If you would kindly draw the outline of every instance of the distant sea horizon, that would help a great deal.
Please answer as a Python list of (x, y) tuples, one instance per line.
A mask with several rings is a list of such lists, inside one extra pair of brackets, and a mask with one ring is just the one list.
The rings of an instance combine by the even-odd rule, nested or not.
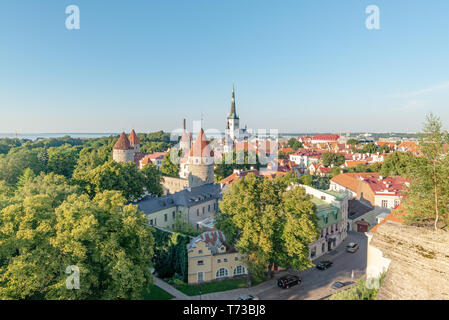
[[(89, 139), (90, 138), (99, 138), (103, 137), (116, 136), (120, 135), (120, 132), (98, 133), (71, 133), (67, 132), (67, 133), (8, 133), (0, 133), (0, 138), (11, 138), (28, 139), (34, 141), (38, 139), (43, 139), (60, 138), (65, 136), (69, 136), (73, 138)], [(308, 133), (297, 133), (279, 132), (280, 137), (289, 137), (309, 135), (320, 134), (324, 134), (320, 132)], [(370, 134), (379, 134), (383, 135), (388, 134), (400, 134), (413, 135), (417, 133), (409, 133), (394, 132), (388, 133), (384, 132), (380, 133), (373, 132)], [(364, 133), (358, 132), (350, 132), (350, 134), (362, 134)], [(192, 134), (195, 138), (196, 133)], [(224, 132), (221, 132), (222, 136), (224, 135)], [(215, 137), (214, 133), (211, 135)], [(344, 134), (341, 135), (344, 136)]]

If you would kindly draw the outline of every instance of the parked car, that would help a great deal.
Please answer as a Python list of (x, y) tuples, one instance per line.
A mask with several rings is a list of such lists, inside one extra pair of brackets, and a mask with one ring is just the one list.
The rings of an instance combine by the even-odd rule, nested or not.
[(284, 276), (279, 279), (278, 280), (278, 285), (279, 287), (284, 289), (289, 288), (294, 285), (300, 284), (301, 283), (301, 279), (297, 276), (293, 275), (286, 275), (288, 276)]
[(344, 287), (350, 285), (354, 284), (356, 282), (351, 281), (345, 282), (336, 281), (338, 282), (335, 282), (332, 286), (333, 289), (339, 289)]
[(359, 248), (359, 245), (356, 243), (352, 243), (352, 242), (348, 244), (347, 247), (346, 251), (352, 253), (356, 252)]
[(320, 262), (316, 265), (317, 270), (318, 269), (321, 270), (325, 270), (332, 266), (333, 262), (329, 261), (322, 261)]
[(256, 296), (250, 295), (243, 295), (245, 296), (240, 296), (237, 300), (258, 300), (260, 299)]

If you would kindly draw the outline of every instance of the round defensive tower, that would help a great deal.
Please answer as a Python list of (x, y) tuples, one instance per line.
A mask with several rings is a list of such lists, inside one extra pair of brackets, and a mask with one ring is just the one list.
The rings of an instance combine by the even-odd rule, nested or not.
[(204, 133), (203, 129), (201, 129), (196, 139), (191, 148), (189, 153), (188, 162), (187, 166), (189, 174), (189, 185), (193, 187), (205, 184), (209, 184), (214, 182), (214, 154), (212, 149), (208, 142)]
[(130, 162), (134, 162), (134, 157), (135, 151), (133, 147), (131, 145), (125, 133), (123, 132), (113, 148), (113, 160), (117, 162), (127, 163)]

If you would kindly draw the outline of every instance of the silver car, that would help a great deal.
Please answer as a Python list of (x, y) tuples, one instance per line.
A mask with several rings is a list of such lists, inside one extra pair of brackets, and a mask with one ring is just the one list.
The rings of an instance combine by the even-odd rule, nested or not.
[(359, 249), (359, 245), (356, 243), (351, 242), (351, 243), (348, 244), (346, 250), (347, 252), (354, 253)]

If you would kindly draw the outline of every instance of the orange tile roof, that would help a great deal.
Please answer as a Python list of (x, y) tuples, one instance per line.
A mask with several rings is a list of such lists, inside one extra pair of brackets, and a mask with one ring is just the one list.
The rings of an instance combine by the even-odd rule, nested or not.
[(358, 181), (359, 177), (367, 178), (368, 177), (372, 177), (376, 178), (379, 177), (379, 173), (370, 172), (368, 173), (342, 173), (337, 175), (330, 180), (354, 192), (357, 192), (358, 185)]
[(133, 129), (130, 134), (129, 138), (129, 142), (133, 145), (139, 145), (140, 143), (140, 141), (137, 136), (134, 130), (135, 129)]
[(345, 162), (345, 166), (348, 167), (355, 167), (360, 164), (365, 164), (368, 162), (365, 160), (346, 160)]
[(123, 131), (118, 140), (115, 144), (113, 148), (115, 150), (127, 150), (131, 149), (131, 146), (129, 141), (128, 138), (124, 132)]
[(190, 156), (201, 157), (212, 157), (215, 155), (214, 154), (207, 140), (203, 129), (201, 129), (192, 146), (189, 153)]
[(401, 207), (399, 205), (398, 209), (397, 209), (391, 213), (383, 220), (372, 228), (369, 232), (372, 233), (376, 233), (378, 227), (388, 221), (396, 222), (399, 223), (403, 224), (404, 222), (403, 217), (407, 214), (405, 211), (397, 210)]

